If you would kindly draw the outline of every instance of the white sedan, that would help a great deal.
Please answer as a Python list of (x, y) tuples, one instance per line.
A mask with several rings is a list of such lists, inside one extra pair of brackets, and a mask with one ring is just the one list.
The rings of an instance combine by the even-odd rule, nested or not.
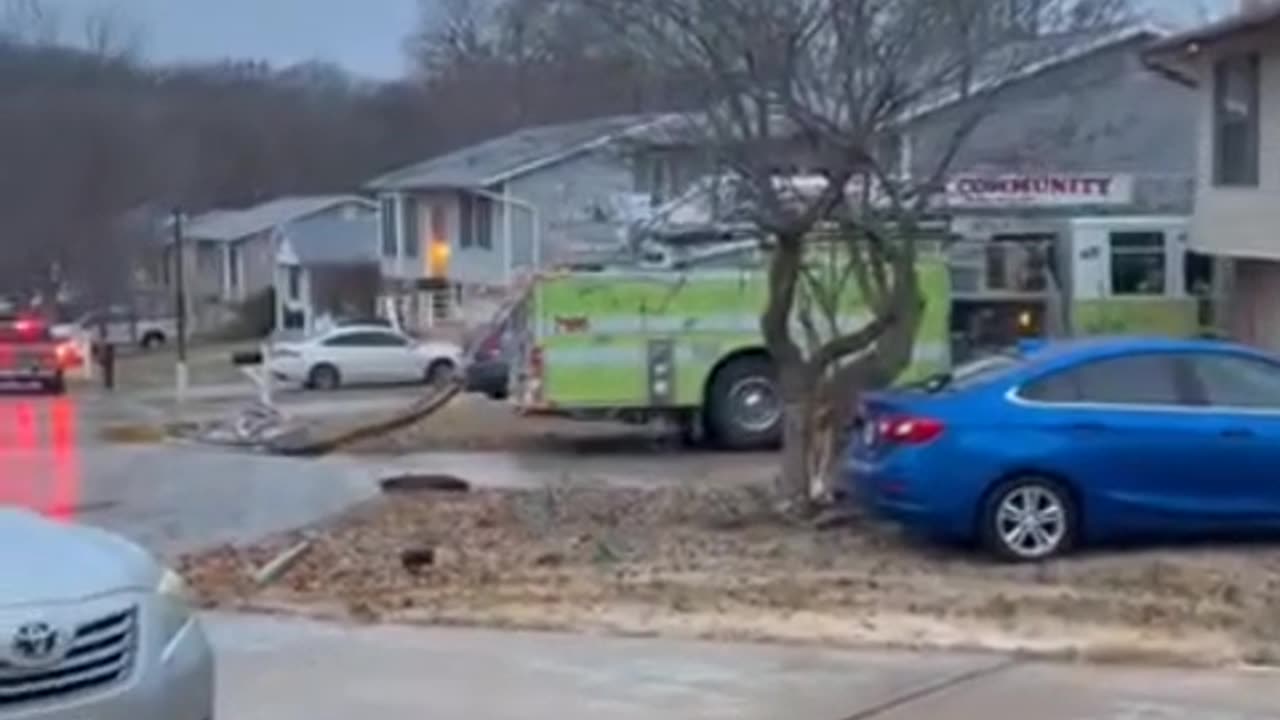
[(373, 325), (339, 327), (299, 342), (276, 344), (269, 349), (268, 365), (273, 377), (284, 382), (298, 383), (310, 388), (331, 390), (345, 384), (387, 384), (421, 382), (442, 384), (455, 377), (462, 368), (462, 348), (456, 344), (443, 341), (419, 341), (389, 328)]

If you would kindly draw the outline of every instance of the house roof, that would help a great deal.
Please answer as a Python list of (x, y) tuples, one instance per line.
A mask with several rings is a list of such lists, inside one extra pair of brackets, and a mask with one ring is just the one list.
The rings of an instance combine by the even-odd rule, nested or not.
[(1272, 2), (1237, 13), (1215, 22), (1168, 36), (1150, 45), (1143, 54), (1148, 64), (1156, 69), (1173, 73), (1177, 79), (1190, 83), (1196, 82), (1194, 76), (1180, 65), (1188, 58), (1199, 52), (1203, 46), (1215, 44), (1243, 34), (1280, 30), (1280, 3)]
[(1010, 85), (1106, 50), (1132, 43), (1145, 42), (1168, 35), (1164, 28), (1150, 23), (1137, 23), (1045, 37), (1030, 43), (1013, 46), (1004, 51), (993, 53), (975, 70), (976, 79), (967, 93), (950, 91), (925, 99), (904, 111), (902, 120), (911, 121), (934, 113), (978, 95), (995, 92)]
[[(1101, 52), (1131, 44), (1138, 46), (1168, 34), (1164, 28), (1151, 23), (1129, 23), (1108, 27), (1048, 36), (1031, 42), (1013, 45), (1002, 51), (989, 53), (975, 70), (975, 80), (967, 92), (962, 93), (950, 88), (927, 94), (903, 110), (898, 117), (899, 122), (909, 123), (942, 111), (980, 95), (995, 92), (1015, 83), (1032, 79), (1041, 74)], [(636, 133), (652, 143), (677, 143), (698, 135), (701, 119), (696, 115), (684, 116), (684, 122), (657, 122)], [(788, 122), (779, 110), (777, 121), (780, 126)]]
[(574, 123), (530, 127), (391, 172), (370, 182), (367, 187), (376, 190), (482, 188), (541, 168), (606, 143), (625, 133), (644, 127), (664, 116), (641, 114), (603, 117)]
[(363, 217), (347, 218), (324, 216), (314, 217), (290, 223), (283, 230), (284, 238), (298, 264), (306, 266), (310, 265), (376, 263), (378, 259), (378, 222), (376, 216), (368, 215)]
[(248, 208), (215, 210), (193, 217), (186, 225), (185, 234), (188, 238), (230, 242), (313, 215), (343, 203), (354, 202), (364, 204), (371, 208), (376, 207), (370, 200), (357, 195), (323, 195), (319, 196), (288, 196), (277, 198)]

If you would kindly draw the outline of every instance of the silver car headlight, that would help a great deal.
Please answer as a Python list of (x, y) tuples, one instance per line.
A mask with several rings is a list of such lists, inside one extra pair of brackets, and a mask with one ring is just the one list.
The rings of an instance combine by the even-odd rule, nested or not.
[(189, 607), (191, 599), (190, 589), (183, 577), (175, 571), (169, 568), (165, 568), (162, 573), (156, 589), (157, 594), (170, 601)]
[(155, 589), (156, 597), (156, 617), (158, 633), (167, 645), (191, 621), (192, 615), (191, 603), (192, 597), (189, 587), (180, 574), (166, 567), (162, 572)]

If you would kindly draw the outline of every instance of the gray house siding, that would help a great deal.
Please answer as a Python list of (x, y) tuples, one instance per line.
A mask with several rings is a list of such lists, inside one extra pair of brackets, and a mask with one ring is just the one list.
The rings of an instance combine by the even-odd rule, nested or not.
[[(501, 286), (508, 283), (508, 252), (513, 273), (532, 268), (538, 260), (544, 267), (566, 258), (578, 247), (614, 246), (623, 239), (624, 223), (616, 204), (619, 197), (635, 192), (636, 174), (630, 157), (608, 147), (575, 156), (470, 195), (473, 208), (487, 209), (490, 242), (487, 246), (476, 239), (466, 246), (462, 241), (462, 203), (466, 190), (395, 193), (386, 195), (399, 201), (383, 205), (400, 216), (397, 225), (382, 224), (383, 232), (394, 231), (398, 236), (395, 242), (398, 259), (382, 257), (387, 275), (406, 279), (431, 277), (427, 258), (432, 232), (432, 213), (441, 213), (443, 234), (437, 239), (449, 245), (448, 281), (464, 285)], [(417, 257), (406, 255), (406, 234), (416, 232), (419, 237)]]
[(257, 234), (236, 243), (240, 270), (239, 287), (233, 289), (229, 299), (233, 301), (243, 301), (274, 286), (274, 266), (277, 247), (275, 228)]
[[(278, 235), (282, 225), (263, 229), (234, 240), (206, 238), (194, 235), (188, 237), (187, 261), (185, 265), (188, 288), (188, 302), (197, 331), (213, 330), (227, 322), (234, 316), (239, 304), (274, 286), (276, 281), (276, 258), (279, 247)], [(290, 218), (288, 222), (319, 217), (349, 217), (376, 212), (367, 204), (352, 200), (336, 204), (301, 217)], [(228, 262), (233, 262), (238, 271), (238, 284), (232, 287)]]
[[(961, 148), (952, 165), (952, 172), (977, 170), (1140, 173), (1192, 176), (1196, 168), (1195, 145), (1197, 118), (1195, 92), (1169, 82), (1142, 65), (1139, 53), (1142, 43), (1136, 42), (1097, 53), (1009, 85), (992, 100), (989, 113)], [(911, 169), (917, 178), (933, 171), (958, 124), (973, 115), (976, 99), (924, 117), (911, 127), (908, 140)]]
[[(534, 205), (539, 209), (541, 242), (538, 255), (543, 266), (568, 258), (576, 248), (610, 246), (622, 241), (621, 220), (616, 202), (623, 196), (637, 191), (631, 159), (613, 147), (605, 147), (513, 179), (508, 184), (508, 191), (514, 199)], [(513, 246), (515, 257), (523, 266), (532, 262), (533, 227), (527, 211), (513, 206)], [(527, 222), (518, 222), (524, 215)]]

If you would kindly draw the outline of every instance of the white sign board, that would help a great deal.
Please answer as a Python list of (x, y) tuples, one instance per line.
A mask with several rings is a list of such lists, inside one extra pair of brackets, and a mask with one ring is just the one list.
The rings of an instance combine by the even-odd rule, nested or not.
[(1043, 174), (961, 175), (952, 178), (947, 182), (945, 204), (952, 208), (1047, 207), (1089, 205), (1125, 205), (1133, 202), (1133, 177), (1129, 175), (1100, 173), (1090, 174), (1072, 174), (1048, 173)]

